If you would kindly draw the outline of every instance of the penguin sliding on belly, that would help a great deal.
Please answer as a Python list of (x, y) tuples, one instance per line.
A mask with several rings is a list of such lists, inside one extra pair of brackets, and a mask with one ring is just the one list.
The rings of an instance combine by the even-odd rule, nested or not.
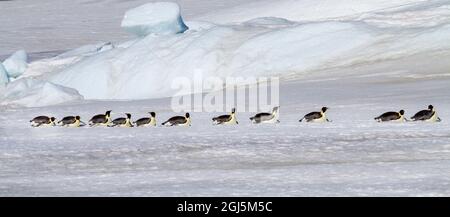
[(320, 112), (312, 112), (305, 115), (299, 122), (301, 122), (305, 120), (307, 122), (332, 122), (327, 118), (326, 113), (326, 112), (329, 108), (323, 106)]
[(78, 127), (85, 126), (86, 124), (82, 122), (80, 116), (67, 116), (69, 117), (65, 117), (57, 123), (61, 126), (72, 127)]
[(190, 114), (188, 113), (186, 113), (185, 116), (176, 116), (169, 119), (165, 122), (161, 124), (164, 126), (191, 126), (191, 121)]
[(94, 118), (93, 116), (89, 122), (89, 125), (92, 126), (100, 126), (98, 125), (105, 126), (109, 126), (107, 125), (111, 124), (111, 111), (106, 111), (106, 113), (104, 114), (95, 115)]
[(234, 107), (230, 115), (224, 115), (216, 117), (213, 118), (213, 124), (216, 125), (231, 125), (238, 124), (238, 121), (236, 120), (235, 113), (236, 109)]
[(277, 123), (281, 122), (277, 119), (279, 119), (279, 107), (274, 107), (272, 111), (272, 113), (260, 113), (249, 119), (255, 124), (264, 123)]
[(124, 117), (118, 118), (113, 120), (112, 122), (113, 123), (108, 126), (110, 127), (117, 127), (115, 126), (122, 127), (133, 127), (131, 120), (131, 114), (127, 113), (126, 114), (126, 118)]
[(404, 118), (405, 111), (403, 110), (398, 111), (400, 112), (387, 112), (375, 118), (374, 119), (379, 122), (403, 122), (407, 121), (405, 117)]
[(417, 113), (412, 117), (410, 118), (414, 121), (418, 121), (433, 122), (439, 122), (442, 120), (438, 117), (437, 113), (434, 108), (433, 105), (429, 105), (428, 108), (428, 110), (424, 110), (420, 111)]
[(146, 118), (142, 118), (134, 122), (134, 125), (135, 123), (137, 127), (143, 127), (152, 126), (156, 126), (156, 116), (155, 112), (150, 112), (150, 114), (151, 116)]
[(42, 116), (38, 116), (31, 120), (30, 121), (32, 127), (49, 126), (56, 126), (55, 121), (56, 119), (54, 117)]

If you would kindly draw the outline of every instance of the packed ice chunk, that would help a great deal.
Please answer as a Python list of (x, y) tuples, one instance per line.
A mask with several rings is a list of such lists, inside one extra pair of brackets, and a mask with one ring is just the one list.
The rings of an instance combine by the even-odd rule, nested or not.
[(6, 69), (4, 68), (2, 63), (0, 63), (0, 86), (5, 84), (9, 82), (9, 80)]
[(121, 25), (126, 31), (141, 37), (151, 34), (160, 34), (164, 35), (181, 33), (185, 32), (188, 28), (183, 21), (180, 12), (180, 8), (178, 4), (171, 2), (158, 2), (156, 3), (148, 3), (133, 9), (127, 11), (122, 21)]
[(21, 50), (17, 51), (3, 62), (3, 65), (7, 72), (9, 76), (9, 77), (16, 78), (22, 74), (24, 73), (27, 68), (28, 64), (27, 65), (28, 58), (26, 53), (24, 50)]
[(5, 106), (39, 107), (53, 105), (72, 101), (81, 100), (84, 98), (80, 95), (77, 90), (59, 85), (46, 81), (30, 78), (21, 78), (10, 83), (5, 89), (3, 95), (0, 99), (0, 105)]

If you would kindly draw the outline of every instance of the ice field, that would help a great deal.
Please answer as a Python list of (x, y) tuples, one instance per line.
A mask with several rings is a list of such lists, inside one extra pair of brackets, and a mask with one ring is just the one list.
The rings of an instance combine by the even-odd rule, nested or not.
[[(165, 26), (163, 35), (153, 29), (137, 38), (119, 27), (125, 11), (150, 1), (108, 1), (67, 3), (82, 13), (76, 16), (92, 17), (88, 23), (72, 14), (65, 21), (86, 24), (67, 31), (74, 37), (56, 37), (55, 43), (43, 46), (29, 39), (40, 37), (39, 32), (19, 40), (8, 33), (14, 30), (20, 35), (30, 31), (24, 23), (22, 29), (6, 24), (7, 34), (0, 34), (0, 61), (6, 59), (17, 50), (25, 49), (29, 56), (27, 69), (17, 77), (9, 77), (6, 85), (0, 87), (0, 196), (450, 196), (450, 60), (450, 1), (380, 0), (358, 3), (328, 0), (234, 1), (212, 1), (184, 0), (178, 1), (185, 24), (189, 29), (177, 35), (172, 31), (181, 25), (177, 17), (170, 16), (171, 24)], [(31, 128), (28, 121), (38, 115), (54, 116), (58, 119), (70, 115), (80, 115), (85, 123), (94, 115), (110, 110), (114, 119), (130, 112), (134, 121), (154, 110), (158, 124), (175, 115), (170, 106), (172, 91), (168, 86), (172, 80), (180, 76), (192, 77), (196, 69), (208, 76), (280, 76), (280, 123), (275, 125), (251, 125), (249, 118), (255, 112), (237, 112), (238, 126), (212, 126), (211, 118), (222, 113), (192, 112), (192, 126), (188, 128), (179, 127), (133, 128), (65, 128), (61, 127)], [(387, 111), (406, 110), (407, 119), (426, 107), (432, 103), (443, 121), (439, 123), (412, 122), (398, 123), (376, 123), (373, 118)], [(329, 107), (328, 117), (333, 122), (312, 124), (297, 122), (308, 112), (319, 110), (323, 106)], [(0, 2), (0, 8), (19, 8), (18, 1)], [(90, 12), (107, 4), (112, 5), (109, 14)], [(55, 24), (55, 29), (41, 31), (60, 32), (54, 17), (42, 23)], [(22, 7), (45, 7), (30, 1), (21, 1)], [(156, 16), (150, 27), (161, 24)], [(90, 28), (101, 32), (97, 34), (86, 33)], [(55, 8), (65, 9), (62, 3)]]

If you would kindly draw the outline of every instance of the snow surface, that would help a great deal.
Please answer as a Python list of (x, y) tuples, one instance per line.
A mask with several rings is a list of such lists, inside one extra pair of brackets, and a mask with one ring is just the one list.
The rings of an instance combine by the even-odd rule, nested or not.
[(19, 50), (14, 53), (4, 61), (3, 60), (3, 65), (6, 70), (9, 77), (16, 78), (23, 74), (27, 68), (27, 64), (28, 58), (26, 52), (23, 50)]
[[(397, 65), (395, 69), (390, 69), (394, 62), (333, 72), (344, 74), (331, 81), (326, 71), (319, 77), (304, 81), (283, 82), (281, 86), (281, 124), (253, 126), (247, 118), (255, 113), (237, 113), (239, 126), (212, 126), (211, 118), (220, 113), (192, 113), (192, 128), (169, 128), (165, 127), (121, 129), (111, 128), (29, 128), (27, 120), (37, 115), (53, 115), (59, 118), (68, 115), (79, 114), (85, 122), (93, 115), (109, 109), (113, 110), (113, 118), (130, 111), (135, 119), (148, 115), (148, 111), (156, 111), (159, 124), (174, 114), (170, 109), (170, 99), (116, 102), (106, 101), (40, 108), (14, 109), (5, 109), (0, 117), (1, 146), (0, 157), (0, 195), (22, 196), (182, 196), (450, 196), (450, 139), (449, 126), (450, 108), (448, 90), (449, 76), (419, 79), (394, 72), (403, 66)], [(410, 117), (416, 111), (424, 108), (430, 103), (434, 103), (440, 116), (444, 121), (440, 123), (377, 123), (372, 118), (386, 111), (404, 109)], [(306, 113), (324, 106), (330, 106), (329, 117), (333, 122), (325, 124), (308, 124), (297, 122)], [(402, 62), (417, 65), (417, 60), (428, 56), (419, 56)], [(425, 64), (421, 62), (420, 66), (428, 67), (434, 71), (433, 62)], [(372, 73), (379, 70), (386, 72), (378, 74)], [(369, 73), (360, 75), (361, 71)]]
[[(186, 22), (190, 28), (186, 33), (165, 37), (151, 36), (112, 44), (101, 50), (102, 42), (55, 57), (32, 62), (22, 78), (9, 84), (8, 88), (0, 90), (0, 95), (11, 91), (11, 85), (18, 84), (16, 94), (52, 93), (62, 91), (77, 100), (40, 108), (39, 97), (10, 97), (15, 100), (35, 101), (31, 108), (17, 107), (10, 104), (0, 107), (0, 195), (11, 196), (263, 196), (450, 196), (450, 190), (450, 71), (449, 25), (449, 2), (440, 0), (428, 1), (366, 1), (357, 3), (348, 1), (282, 1), (270, 1), (230, 3), (234, 8), (216, 11)], [(28, 121), (39, 114), (60, 117), (79, 114), (85, 122), (94, 115), (113, 109), (113, 118), (121, 116), (126, 112), (132, 113), (134, 120), (155, 110), (159, 124), (175, 114), (170, 109), (170, 98), (159, 98), (172, 94), (169, 89), (151, 89), (181, 75), (189, 76), (198, 69), (211, 76), (243, 75), (248, 76), (281, 75), (280, 106), (280, 124), (255, 126), (247, 118), (255, 114), (238, 111), (239, 125), (211, 127), (211, 118), (219, 113), (192, 113), (192, 128), (137, 128), (127, 129), (105, 128), (31, 128)], [(408, 117), (432, 103), (443, 121), (439, 123), (408, 122), (404, 123), (377, 123), (372, 119), (384, 112), (405, 109)], [(334, 122), (323, 124), (309, 124), (297, 122), (303, 115), (323, 106), (330, 107), (328, 117)], [(204, 11), (205, 1), (191, 1), (192, 13)], [(91, 99), (122, 99), (118, 100), (95, 100)], [(65, 87), (74, 87), (80, 95), (73, 90)], [(81, 96), (92, 100), (80, 100)]]
[(140, 37), (146, 36), (150, 34), (166, 35), (171, 34), (176, 34), (185, 32), (188, 28), (183, 21), (182, 17), (180, 13), (180, 8), (178, 4), (171, 2), (157, 2), (155, 3), (148, 3), (138, 7), (130, 10), (126, 12), (121, 25), (125, 30)]

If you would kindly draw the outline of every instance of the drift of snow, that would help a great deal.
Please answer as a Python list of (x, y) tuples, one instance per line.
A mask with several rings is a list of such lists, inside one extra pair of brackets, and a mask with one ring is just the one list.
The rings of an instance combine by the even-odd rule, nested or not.
[(122, 21), (121, 25), (126, 31), (134, 34), (141, 37), (151, 34), (160, 34), (164, 35), (181, 33), (185, 32), (188, 28), (183, 21), (180, 12), (180, 8), (178, 4), (170, 2), (159, 2), (155, 3), (148, 3), (133, 9), (127, 11)]
[(39, 107), (52, 105), (79, 100), (82, 100), (83, 98), (76, 90), (58, 85), (50, 82), (29, 78), (22, 78), (10, 83), (5, 90), (1, 99), (1, 105), (17, 106), (34, 107)]
[(4, 85), (9, 82), (9, 80), (7, 72), (5, 68), (4, 68), (2, 63), (0, 63), (0, 85)]
[(17, 51), (8, 58), (4, 60), (3, 65), (7, 72), (9, 76), (10, 77), (15, 78), (19, 76), (24, 73), (27, 68), (28, 64), (27, 63), (28, 60), (26, 52), (24, 50), (20, 50), (18, 51)]

